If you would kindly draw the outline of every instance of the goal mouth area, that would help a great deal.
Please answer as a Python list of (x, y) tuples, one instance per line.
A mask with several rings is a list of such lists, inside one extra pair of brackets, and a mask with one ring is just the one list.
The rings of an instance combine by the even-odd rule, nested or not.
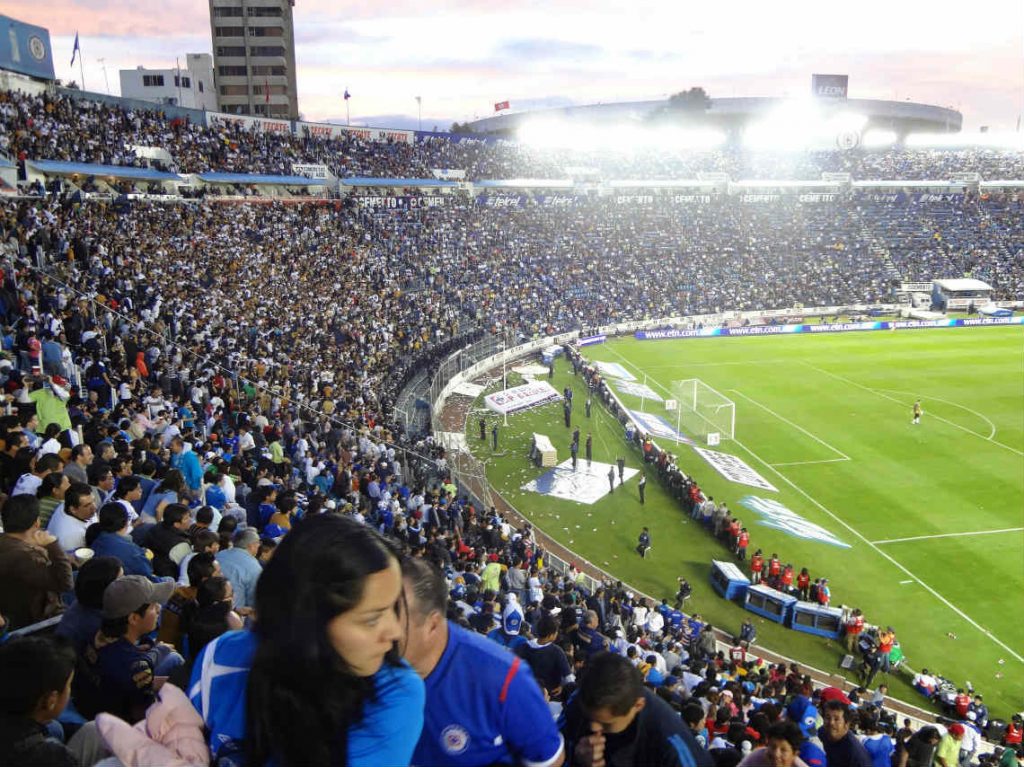
[(666, 410), (674, 412), (678, 425), (689, 433), (704, 440), (717, 434), (719, 439), (735, 439), (735, 402), (697, 377), (672, 382), (670, 389), (672, 399), (666, 401)]

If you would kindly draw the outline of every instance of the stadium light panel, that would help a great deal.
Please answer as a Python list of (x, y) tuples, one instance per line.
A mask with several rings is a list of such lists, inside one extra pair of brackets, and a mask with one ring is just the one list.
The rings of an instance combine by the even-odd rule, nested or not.
[(874, 129), (866, 132), (862, 138), (862, 146), (869, 148), (881, 148), (891, 146), (895, 144), (898, 138), (897, 134), (893, 131)]

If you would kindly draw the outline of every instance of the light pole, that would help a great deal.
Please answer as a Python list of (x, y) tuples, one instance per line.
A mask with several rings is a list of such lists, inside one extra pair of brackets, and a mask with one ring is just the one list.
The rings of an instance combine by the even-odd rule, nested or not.
[(108, 79), (107, 72), (105, 65), (105, 58), (102, 57), (97, 59), (97, 62), (101, 64), (104, 76), (105, 84), (106, 88), (106, 92), (109, 96), (110, 92), (109, 83)]
[(422, 100), (421, 96), (415, 96), (418, 106), (418, 130), (422, 132)]

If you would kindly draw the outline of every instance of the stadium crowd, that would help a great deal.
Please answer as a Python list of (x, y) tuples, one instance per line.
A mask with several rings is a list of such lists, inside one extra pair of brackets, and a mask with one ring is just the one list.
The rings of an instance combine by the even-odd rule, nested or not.
[(0, 150), (15, 158), (136, 166), (166, 163), (142, 158), (133, 147), (153, 147), (166, 150), (172, 158), (169, 170), (187, 173), (214, 171), (291, 175), (293, 163), (323, 163), (338, 177), (432, 178), (431, 169), (465, 170), (466, 179), (565, 178), (580, 174), (608, 179), (665, 179), (696, 178), (699, 173), (727, 173), (734, 179), (791, 179), (820, 180), (822, 172), (845, 172), (857, 179), (949, 180), (954, 174), (977, 173), (987, 179), (1024, 178), (1024, 161), (1019, 152), (992, 149), (929, 149), (899, 148), (801, 152), (749, 151), (739, 147), (695, 151), (674, 149), (670, 146), (622, 151), (536, 148), (518, 142), (426, 136), (412, 145), (399, 141), (372, 142), (353, 134), (330, 137), (318, 136), (301, 129), (297, 135), (286, 132), (254, 132), (238, 122), (219, 122), (207, 127), (182, 118), (167, 119), (159, 110), (122, 107), (66, 93), (54, 96), (33, 96), (10, 91), (0, 93)]
[[(482, 210), (467, 204), (385, 213), (350, 205), (81, 204), (59, 195), (0, 204), (0, 309), (6, 413), (0, 417), (0, 582), (0, 679), (0, 764), (303, 764), (610, 764), (928, 767), (970, 763), (987, 713), (975, 699), (946, 726), (897, 729), (882, 689), (815, 690), (798, 668), (767, 664), (751, 651), (751, 625), (725, 651), (700, 615), (684, 615), (685, 590), (656, 604), (615, 582), (590, 590), (581, 573), (556, 573), (528, 524), (519, 527), (461, 494), (445, 471), (444, 451), (429, 438), (405, 434), (394, 418), (395, 397), (413, 369), (485, 330), (512, 328), (523, 336), (634, 318), (732, 308), (870, 300), (889, 294), (884, 262), (871, 253), (852, 210), (837, 236), (832, 215), (811, 206), (787, 212), (727, 206), (679, 220), (655, 209), (629, 209), (601, 200), (583, 210)], [(68, 103), (8, 95), (2, 106), (8, 152), (84, 161), (134, 163), (128, 144), (154, 142), (191, 167), (282, 172), (288, 152), (312, 151), (294, 139), (233, 135), (99, 106), (84, 115)], [(413, 168), (415, 148), (374, 146), (353, 146), (353, 167)], [(16, 632), (52, 618), (59, 640)], [(1020, 746), (1020, 726), (1012, 724), (1005, 740)], [(444, 159), (449, 148), (436, 146), (426, 162)]]

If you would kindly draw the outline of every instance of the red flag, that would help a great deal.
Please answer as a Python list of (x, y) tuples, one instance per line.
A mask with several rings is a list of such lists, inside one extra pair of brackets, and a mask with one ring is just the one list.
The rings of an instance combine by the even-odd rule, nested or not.
[(504, 101), (498, 102), (494, 104), (494, 108), (495, 112), (499, 112), (503, 110), (506, 110), (510, 108), (510, 102), (508, 100)]

